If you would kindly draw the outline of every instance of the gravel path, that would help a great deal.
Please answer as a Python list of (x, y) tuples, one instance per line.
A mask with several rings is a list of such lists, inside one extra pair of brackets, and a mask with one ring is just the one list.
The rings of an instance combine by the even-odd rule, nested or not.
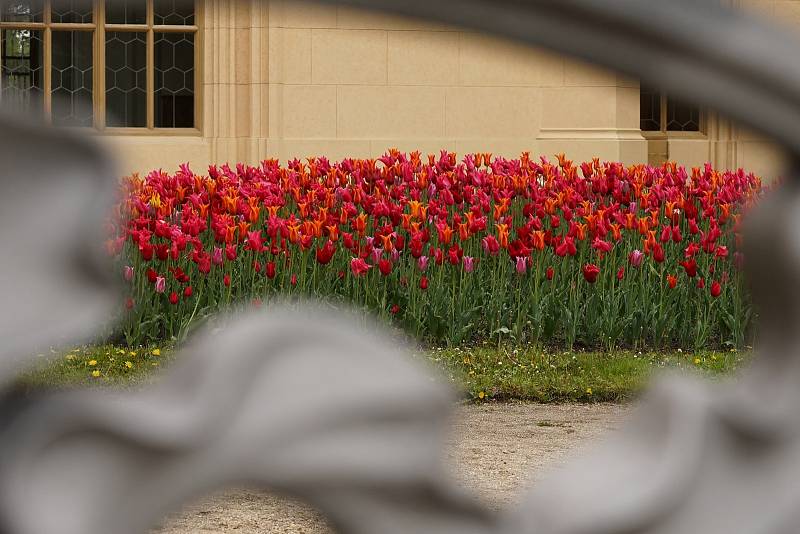
[[(587, 405), (483, 404), (460, 406), (455, 414), (447, 456), (457, 480), (494, 508), (501, 508), (514, 503), (524, 488), (533, 483), (549, 470), (563, 464), (568, 454), (577, 448), (588, 445), (617, 427), (630, 411), (631, 406), (604, 404)], [(201, 533), (207, 534), (254, 533), (328, 534), (332, 532), (320, 515), (305, 505), (263, 492), (251, 490), (235, 490), (212, 496), (190, 505), (167, 520), (161, 529), (155, 530), (153, 534), (178, 534)]]

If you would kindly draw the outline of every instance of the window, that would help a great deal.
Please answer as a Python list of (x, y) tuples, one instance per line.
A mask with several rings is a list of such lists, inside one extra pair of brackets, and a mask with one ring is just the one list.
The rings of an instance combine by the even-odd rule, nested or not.
[(118, 128), (135, 128), (143, 131), (159, 129), (194, 128), (197, 120), (196, 66), (198, 57), (197, 26), (194, 0), (114, 0), (106, 4), (92, 0), (0, 0), (0, 101), (10, 108), (35, 114), (48, 123), (61, 126), (93, 127), (102, 130)]
[(699, 108), (679, 102), (660, 93), (659, 91), (642, 87), (640, 95), (640, 127), (642, 131), (667, 133), (668, 132), (702, 132), (701, 126), (702, 114)]

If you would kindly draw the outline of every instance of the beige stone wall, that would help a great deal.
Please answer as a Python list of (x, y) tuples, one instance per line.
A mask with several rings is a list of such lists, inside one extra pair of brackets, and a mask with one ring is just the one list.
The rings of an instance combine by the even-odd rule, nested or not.
[[(597, 157), (629, 163), (648, 161), (648, 143), (639, 130), (639, 83), (571, 59), (475, 33), (432, 23), (371, 13), (340, 6), (308, 4), (289, 0), (201, 0), (201, 95), (203, 111), (197, 136), (107, 136), (102, 139), (118, 151), (123, 172), (161, 168), (172, 170), (188, 160), (199, 173), (211, 162), (255, 162), (272, 156), (285, 160), (323, 154), (331, 158), (378, 156), (390, 147), (434, 153), (444, 149), (464, 153), (478, 151), (516, 157), (522, 151), (551, 156), (561, 151), (577, 161)], [(769, 143), (711, 115), (704, 135), (668, 140), (668, 157), (693, 166), (708, 161), (722, 167), (746, 166), (770, 174), (779, 159)], [(753, 1), (740, 3), (773, 16), (779, 11), (784, 19), (795, 17), (800, 28), (800, 1)]]

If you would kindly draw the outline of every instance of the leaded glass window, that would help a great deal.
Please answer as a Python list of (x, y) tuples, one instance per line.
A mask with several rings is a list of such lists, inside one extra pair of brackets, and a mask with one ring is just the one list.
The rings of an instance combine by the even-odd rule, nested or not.
[(641, 131), (656, 132), (702, 132), (701, 122), (702, 116), (700, 109), (669, 97), (651, 88), (642, 87), (640, 94), (640, 127)]
[(197, 48), (197, 18), (194, 0), (116, 0), (106, 3), (96, 0), (0, 0), (0, 104), (13, 109), (34, 114), (55, 125), (94, 128), (108, 130), (135, 128), (142, 131), (162, 129), (195, 128), (198, 107), (196, 86)]

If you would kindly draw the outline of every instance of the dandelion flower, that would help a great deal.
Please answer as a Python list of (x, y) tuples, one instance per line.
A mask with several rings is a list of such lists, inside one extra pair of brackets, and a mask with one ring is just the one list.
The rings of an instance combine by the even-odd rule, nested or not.
[(96, 366), (98, 362), (95, 360), (90, 360), (88, 363), (89, 366)]
[(696, 365), (700, 365), (701, 361), (701, 359), (699, 358), (695, 358), (694, 360), (694, 364)]
[(160, 356), (161, 354), (161, 352), (159, 348), (158, 348), (151, 350), (151, 354), (154, 356)]
[(586, 394), (591, 396), (593, 393), (593, 391), (591, 387), (588, 387), (586, 390)]
[(128, 361), (127, 360), (124, 364), (124, 366), (128, 369), (132, 369), (133, 367), (133, 366), (132, 362)]
[(485, 398), (485, 393), (484, 391), (480, 391), (478, 394), (478, 398), (482, 400), (483, 399)]
[(101, 374), (99, 370), (93, 370), (91, 374), (92, 377), (96, 378), (100, 377)]

